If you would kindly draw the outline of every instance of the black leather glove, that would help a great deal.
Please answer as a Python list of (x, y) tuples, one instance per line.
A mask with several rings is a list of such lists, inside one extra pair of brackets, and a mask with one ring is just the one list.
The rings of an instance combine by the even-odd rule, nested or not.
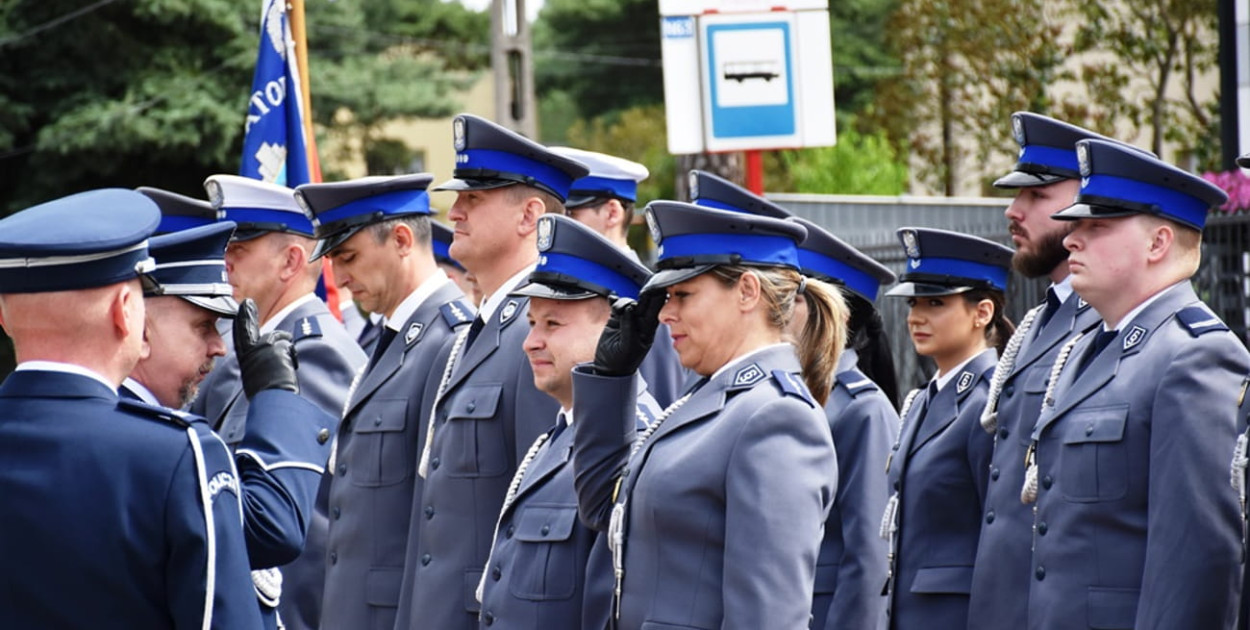
[(239, 360), (245, 394), (249, 400), (261, 391), (268, 389), (280, 389), (296, 393), (299, 391), (296, 376), (298, 364), (292, 336), (287, 331), (276, 331), (260, 336), (257, 309), (254, 300), (246, 299), (241, 302), (233, 327), (233, 335), (236, 354)]
[(618, 299), (612, 306), (611, 314), (597, 345), (593, 366), (596, 373), (608, 376), (624, 376), (634, 374), (652, 346), (659, 322), (658, 314), (668, 298), (664, 289), (641, 294), (637, 301), (626, 298)]

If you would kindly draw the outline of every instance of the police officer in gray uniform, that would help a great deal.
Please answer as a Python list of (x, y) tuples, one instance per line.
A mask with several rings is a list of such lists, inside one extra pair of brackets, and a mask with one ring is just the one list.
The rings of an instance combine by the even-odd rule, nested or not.
[(440, 373), (434, 356), (451, 340), (457, 328), (468, 324), (474, 313), (459, 290), (436, 265), (431, 246), (431, 211), (427, 189), (432, 179), (428, 173), (299, 186), (295, 194), (311, 216), (320, 239), (314, 255), (334, 260), (336, 281), (347, 287), (366, 310), (383, 314), (382, 332), (368, 368), (357, 377), (340, 426), (328, 490), (329, 533), (319, 556), (326, 569), (320, 622), (323, 628), (389, 629), (394, 627), (410, 525), (414, 499), (417, 460), (432, 399), (429, 389)]
[(0, 387), (0, 493), (7, 505), (0, 526), (0, 617), (11, 628), (218, 628), (238, 630), (261, 628), (260, 614), (249, 576), (237, 479), (230, 453), (201, 419), (119, 397), (116, 389), (143, 354), (144, 307), (139, 276), (152, 268), (146, 240), (156, 227), (160, 216), (154, 202), (134, 191), (107, 189), (84, 192), (35, 206), (0, 221), (0, 321), (14, 341), (19, 366)]
[[(1247, 597), (1247, 589), (1250, 589), (1250, 563), (1246, 562), (1248, 510), (1247, 489), (1250, 485), (1250, 433), (1250, 396), (1245, 395), (1250, 388), (1250, 375), (1242, 384), (1240, 405), (1238, 412), (1239, 429), (1242, 433), (1232, 462), (1230, 482), (1238, 494), (1242, 512), (1242, 562), (1244, 567), (1240, 611), (1237, 628), (1243, 630), (1250, 628), (1250, 597)], [(1250, 152), (1237, 158), (1237, 165), (1244, 169), (1250, 169)]]
[[(887, 545), (879, 534), (879, 524), (889, 493), (884, 471), (890, 449), (898, 437), (899, 419), (893, 405), (877, 384), (857, 368), (858, 353), (848, 346), (839, 358), (830, 395), (824, 409), (837, 452), (846, 455), (839, 458), (837, 497), (826, 521), (817, 567), (813, 601), (813, 628), (827, 630), (872, 628), (879, 620), (884, 602), (879, 593), (887, 573)], [(893, 283), (895, 276), (890, 270), (808, 220), (793, 218), (808, 230), (798, 252), (802, 274), (840, 287), (848, 304), (857, 300), (866, 303), (860, 306), (871, 310), (882, 283)], [(796, 333), (802, 330), (803, 319), (797, 316), (790, 329)], [(861, 331), (853, 329), (856, 321), (853, 317), (848, 339), (856, 339)], [(806, 313), (805, 303), (799, 312)]]
[(413, 504), (413, 519), (422, 523), (411, 531), (405, 578), (398, 622), (408, 627), (447, 630), (476, 627), (479, 605), (474, 595), (489, 553), (493, 528), (513, 474), (534, 439), (548, 429), (558, 407), (553, 399), (535, 388), (528, 361), (523, 356), (522, 341), (526, 334), (527, 298), (509, 295), (533, 271), (538, 255), (535, 245), (538, 218), (548, 212), (560, 213), (571, 182), (586, 173), (586, 168), (489, 121), (464, 113), (452, 122), (457, 159), (453, 179), (438, 188), (457, 191), (457, 199), (447, 215), (456, 228), (450, 254), (475, 275), (485, 295), (477, 316), (436, 362), (439, 380), (434, 399), (426, 399), (435, 409), (426, 427), (418, 473), (425, 479), (419, 500)]
[[(554, 152), (582, 163), (589, 169), (589, 174), (573, 182), (566, 205), (566, 215), (592, 228), (637, 261), (642, 260), (629, 245), (627, 238), (638, 196), (638, 185), (648, 177), (649, 171), (641, 164), (611, 155), (571, 148), (553, 147)], [(690, 373), (683, 369), (673, 347), (666, 328), (662, 327), (658, 333), (662, 341), (653, 345), (640, 369), (642, 378), (648, 383), (649, 390), (661, 407), (669, 405), (681, 395), (687, 382), (691, 380)]]
[[(797, 244), (807, 231), (795, 222), (657, 200), (647, 206), (647, 219), (660, 246), (659, 269), (635, 302), (618, 300), (591, 364), (578, 366), (574, 373), (575, 474), (581, 519), (608, 534), (614, 555), (616, 628), (654, 628), (808, 628), (821, 530), (837, 488), (837, 461), (822, 409), (844, 335), (845, 307), (833, 286), (798, 275)], [(669, 324), (682, 363), (704, 378), (636, 438), (633, 429), (637, 371), (659, 321)], [(792, 344), (785, 335), (795, 296), (804, 291), (812, 311), (803, 336)], [(810, 373), (800, 373), (801, 364), (814, 367)]]
[(1032, 507), (1019, 501), (1019, 488), (1024, 478), (1024, 455), (1030, 441), (1029, 434), (1039, 414), (1051, 367), (1062, 344), (1075, 335), (1089, 330), (1101, 320), (1094, 310), (1072, 290), (1063, 239), (1072, 226), (1049, 217), (1069, 205), (1078, 191), (1080, 176), (1075, 146), (1079, 140), (1102, 137), (1081, 128), (1024, 111), (1011, 116), (1014, 136), (1021, 148), (1015, 170), (996, 181), (995, 186), (1018, 191), (1005, 213), (1016, 249), (1012, 267), (1024, 277), (1049, 277), (1046, 302), (1025, 315), (999, 361), (982, 416), (982, 427), (996, 436), (971, 591), (969, 628), (976, 630), (1026, 627), (1032, 537)]
[(926, 388), (915, 390), (903, 402), (901, 436), (887, 462), (887, 475), (892, 493), (881, 522), (881, 534), (889, 543), (889, 572), (885, 584), (886, 614), (880, 627), (892, 630), (966, 628), (969, 616), (968, 598), (993, 441), (978, 423), (999, 350), (1013, 331), (1002, 310), (1009, 273), (1011, 249), (977, 237), (938, 229), (904, 228), (897, 231), (909, 261), (900, 283), (886, 295), (908, 298), (909, 310), (907, 322), (917, 353), (932, 358), (939, 368)]
[[(261, 335), (278, 329), (292, 334), (299, 359), (298, 380), (301, 395), (338, 420), (354, 375), (367, 359), (360, 347), (314, 292), (321, 265), (308, 260), (313, 248), (313, 227), (287, 188), (239, 176), (213, 175), (204, 182), (211, 201), (223, 220), (233, 220), (238, 226), (225, 255), (229, 278), (238, 299), (253, 298), (259, 310)], [(228, 445), (236, 448), (247, 434), (248, 399), (242, 395), (237, 353), (231, 352), (215, 366), (190, 409), (207, 417)], [(285, 584), (278, 611), (291, 630), (315, 629), (321, 579), (321, 562), (300, 561), (283, 569)], [(325, 535), (325, 516), (316, 510), (307, 524), (309, 545), (315, 545)], [(329, 428), (332, 435), (337, 431), (337, 423)]]
[(1057, 357), (1039, 421), (1032, 430), (1022, 500), (1034, 506), (1034, 533), (1028, 615), (1028, 628), (1229, 628), (1234, 624), (1241, 588), (1241, 528), (1236, 495), (1226, 482), (1237, 433), (1237, 395), (1250, 365), (1250, 353), (1196, 295), (1189, 281), (1199, 266), (1202, 229), (1208, 209), (1226, 202), (1227, 195), (1213, 184), (1133, 149), (1099, 140), (1082, 140), (1077, 145), (1082, 184), (1075, 204), (1054, 217), (1078, 222), (1066, 239), (1073, 287), (1103, 318), (1103, 327), (1066, 343)]
[[(581, 223), (555, 214), (539, 218), (538, 233), (539, 262), (528, 283), (514, 293), (530, 297), (529, 332), (524, 344), (538, 388), (555, 398), (562, 406), (553, 429), (539, 436), (522, 461), (505, 497), (480, 593), (482, 627), (539, 630), (554, 628), (606, 628), (612, 597), (612, 569), (605, 538), (578, 521), (572, 460), (573, 432), (569, 427), (574, 418), (571, 368), (591, 359), (615, 298), (634, 299), (651, 275), (647, 268)], [(660, 410), (643, 384), (638, 393), (636, 412), (640, 429), (652, 422)]]

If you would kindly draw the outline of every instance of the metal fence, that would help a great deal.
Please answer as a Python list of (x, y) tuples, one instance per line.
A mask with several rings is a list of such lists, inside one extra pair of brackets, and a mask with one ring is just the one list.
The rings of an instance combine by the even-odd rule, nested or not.
[[(797, 215), (817, 223), (898, 273), (902, 273), (907, 260), (895, 234), (896, 229), (903, 226), (940, 228), (967, 233), (1012, 246), (1003, 212), (1010, 200), (994, 198), (945, 198), (879, 197), (773, 194), (768, 197)], [(1211, 216), (1204, 234), (1203, 262), (1194, 280), (1198, 293), (1245, 342), (1250, 314), (1250, 253), (1250, 214)], [(931, 361), (915, 354), (907, 332), (905, 300), (883, 297), (876, 303), (885, 321), (902, 391), (921, 385), (932, 375), (934, 367)], [(1013, 273), (1007, 293), (1006, 312), (1013, 321), (1018, 321), (1026, 311), (1043, 301), (1048, 279), (1028, 279)]]

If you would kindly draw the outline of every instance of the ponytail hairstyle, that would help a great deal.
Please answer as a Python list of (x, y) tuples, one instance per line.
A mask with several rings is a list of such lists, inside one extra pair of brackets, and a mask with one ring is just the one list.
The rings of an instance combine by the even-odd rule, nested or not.
[(1005, 293), (996, 289), (974, 289), (961, 294), (970, 305), (975, 305), (981, 301), (987, 299), (991, 301), (993, 306), (993, 314), (991, 320), (985, 329), (985, 337), (989, 345), (993, 346), (1001, 357), (1005, 347), (1015, 330), (1015, 325), (1005, 316)]
[(850, 313), (847, 347), (854, 349), (858, 355), (857, 368), (866, 376), (875, 383), (895, 407), (899, 405), (897, 379), (893, 357), (882, 316), (872, 303), (860, 296), (848, 291), (843, 291)]
[(760, 279), (761, 293), (769, 325), (780, 331), (785, 331), (793, 317), (795, 297), (802, 290), (808, 306), (808, 318), (799, 339), (794, 340), (805, 384), (822, 407), (827, 400), (831, 389), (833, 375), (845, 345), (849, 310), (838, 288), (821, 281), (803, 277), (795, 270), (782, 267), (755, 267), (740, 265), (721, 265), (709, 271), (727, 286), (734, 286), (744, 273), (753, 273)]

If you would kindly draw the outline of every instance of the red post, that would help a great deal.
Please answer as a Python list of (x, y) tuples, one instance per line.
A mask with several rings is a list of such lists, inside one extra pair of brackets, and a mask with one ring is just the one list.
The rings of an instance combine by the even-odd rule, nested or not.
[(758, 195), (763, 195), (763, 173), (762, 152), (759, 150), (745, 150), (746, 160), (746, 186), (752, 192)]

